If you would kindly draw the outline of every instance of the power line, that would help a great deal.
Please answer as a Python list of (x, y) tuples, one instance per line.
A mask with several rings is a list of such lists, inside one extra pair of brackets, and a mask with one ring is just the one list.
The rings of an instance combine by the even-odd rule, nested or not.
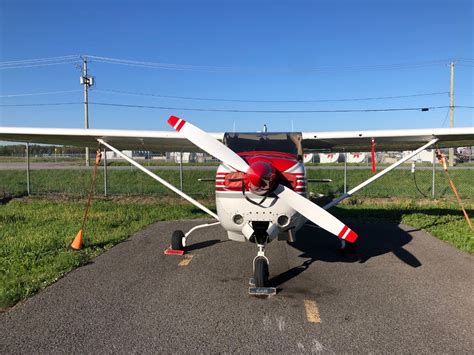
[[(470, 62), (474, 60), (469, 58), (430, 60), (426, 61), (384, 64), (377, 64), (357, 66), (334, 66), (283, 68), (255, 67), (242, 67), (220, 66), (198, 65), (168, 63), (126, 59), (89, 55), (83, 55), (91, 60), (104, 63), (167, 70), (196, 71), (249, 71), (306, 72), (346, 71), (355, 70), (361, 71), (374, 70), (388, 70), (418, 68), (446, 64), (454, 60)], [(54, 57), (0, 62), (0, 69), (11, 69), (35, 67), (53, 65), (67, 64), (76, 61), (81, 58), (81, 55), (67, 55)]]
[(339, 113), (362, 112), (379, 112), (402, 111), (425, 111), (433, 109), (447, 108), (448, 106), (415, 107), (405, 108), (393, 108), (371, 109), (345, 109), (323, 110), (251, 110), (229, 109), (198, 108), (169, 107), (161, 106), (141, 105), (95, 102), (90, 102), (90, 104), (104, 106), (126, 107), (133, 108), (141, 108), (167, 110), (188, 111), (213, 112), (221, 112), (244, 113)]
[(445, 127), (444, 126), (446, 122), (450, 111), (450, 107), (449, 106), (446, 112), (446, 114), (443, 121), (441, 125), (441, 127)]
[(46, 95), (59, 94), (77, 92), (82, 92), (82, 90), (63, 90), (61, 91), (39, 92), (33, 93), (26, 93), (10, 94), (0, 95), (0, 98), (11, 98), (18, 97), (33, 96)]
[(234, 102), (264, 103), (294, 103), (337, 102), (360, 101), (380, 100), (427, 96), (442, 95), (449, 94), (448, 91), (405, 95), (372, 97), (358, 98), (323, 99), (313, 99), (291, 100), (261, 100), (239, 99), (211, 98), (184, 96), (178, 96), (157, 94), (138, 92), (134, 92), (110, 89), (95, 89), (94, 92), (101, 92), (135, 96), (142, 96), (163, 98), (180, 99), (186, 100), (207, 101)]
[(78, 59), (81, 57), (78, 55), (70, 55), (66, 56), (61, 56), (55, 57), (41, 58), (24, 60), (6, 61), (0, 62), (0, 65), (9, 65), (28, 64), (40, 62), (45, 62), (62, 60), (71, 59)]
[(0, 70), (12, 69), (29, 68), (38, 67), (42, 67), (56, 65), (73, 64), (77, 62), (77, 60), (70, 60), (68, 61), (48, 62), (41, 62), (29, 64), (25, 64), (13, 66), (1, 66), (0, 64)]
[[(340, 113), (363, 112), (380, 112), (403, 111), (425, 111), (437, 109), (449, 108), (451, 106), (434, 106), (420, 107), (390, 108), (368, 109), (344, 109), (322, 110), (251, 110), (229, 109), (199, 108), (171, 107), (146, 105), (125, 104), (101, 102), (89, 102), (89, 104), (103, 106), (125, 107), (132, 108), (141, 108), (152, 109), (186, 111), (215, 112), (249, 113)], [(37, 106), (47, 106), (70, 105), (83, 104), (83, 102), (60, 102), (58, 103), (39, 103), (17, 104), (0, 104), (0, 107), (14, 107)], [(455, 108), (473, 109), (474, 106), (455, 106)]]
[(70, 55), (68, 56), (60, 56), (56, 57), (42, 58), (23, 60), (10, 61), (0, 62), (0, 70), (8, 69), (12, 69), (25, 68), (46, 66), (66, 64), (73, 63), (79, 59), (79, 55)]
[(332, 71), (359, 70), (378, 70), (403, 69), (416, 68), (436, 65), (447, 64), (453, 60), (448, 59), (403, 63), (357, 66), (323, 67), (291, 68), (263, 68), (214, 66), (204, 66), (166, 63), (113, 58), (88, 55), (88, 58), (97, 62), (101, 62), (120, 65), (124, 65), (159, 69), (193, 71), (256, 71), (303, 71), (317, 72)]
[(53, 106), (70, 105), (83, 104), (83, 102), (60, 102), (58, 103), (38, 103), (18, 104), (0, 104), (0, 107), (24, 107), (43, 106)]

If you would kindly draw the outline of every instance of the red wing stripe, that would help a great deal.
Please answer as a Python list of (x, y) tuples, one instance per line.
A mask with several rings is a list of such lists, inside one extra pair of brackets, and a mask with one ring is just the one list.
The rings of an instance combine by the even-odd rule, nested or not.
[(178, 124), (176, 128), (177, 131), (179, 132), (182, 128), (186, 122), (185, 120), (181, 120)]

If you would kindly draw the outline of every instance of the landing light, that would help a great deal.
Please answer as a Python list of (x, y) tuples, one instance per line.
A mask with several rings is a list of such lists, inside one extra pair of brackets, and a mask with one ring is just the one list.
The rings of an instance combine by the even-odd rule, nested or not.
[(237, 214), (233, 216), (233, 222), (238, 225), (241, 225), (242, 224), (244, 220), (242, 215), (238, 214)]
[(288, 216), (284, 215), (280, 215), (277, 220), (278, 225), (281, 227), (285, 227), (289, 224), (289, 220)]

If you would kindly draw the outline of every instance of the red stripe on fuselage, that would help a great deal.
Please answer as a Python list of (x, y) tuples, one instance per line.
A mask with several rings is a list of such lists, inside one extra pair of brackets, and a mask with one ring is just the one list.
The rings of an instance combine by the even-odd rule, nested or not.
[[(277, 180), (292, 188), (295, 192), (304, 193), (306, 190), (306, 183), (305, 174), (299, 169), (294, 173), (286, 173), (286, 171), (295, 167), (299, 162), (296, 156), (291, 154), (271, 151), (254, 151), (248, 152), (239, 153), (240, 156), (246, 160), (249, 165), (255, 162), (262, 161), (270, 163), (277, 170), (281, 180)], [(221, 180), (224, 179), (224, 191), (242, 191), (242, 182), (236, 180), (244, 178), (245, 174), (242, 172), (226, 172), (218, 171), (215, 178)], [(245, 191), (249, 191), (248, 185)], [(219, 184), (223, 184), (220, 180)], [(215, 190), (219, 192), (223, 190)]]

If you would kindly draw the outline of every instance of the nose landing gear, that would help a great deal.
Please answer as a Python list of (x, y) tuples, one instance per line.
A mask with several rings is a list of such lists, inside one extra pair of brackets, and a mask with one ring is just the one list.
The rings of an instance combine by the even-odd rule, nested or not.
[(265, 255), (265, 246), (267, 238), (267, 235), (256, 235), (255, 238), (258, 247), (258, 251), (257, 255), (254, 259), (253, 264), (254, 275), (253, 280), (253, 284), (249, 289), (249, 294), (256, 296), (268, 296), (276, 294), (276, 288), (270, 287), (269, 278), (269, 263), (268, 259)]

